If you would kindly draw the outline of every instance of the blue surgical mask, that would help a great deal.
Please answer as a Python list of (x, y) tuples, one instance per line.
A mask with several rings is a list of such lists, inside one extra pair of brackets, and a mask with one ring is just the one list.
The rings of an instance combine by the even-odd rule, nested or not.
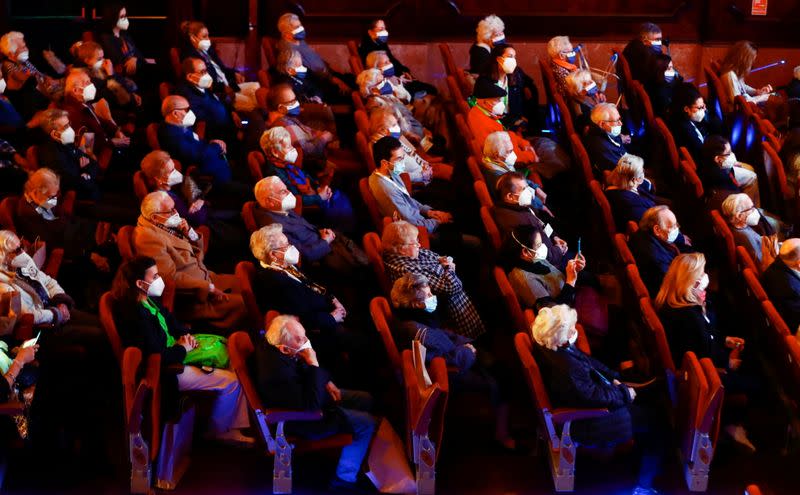
[(376, 41), (380, 43), (386, 43), (388, 40), (389, 34), (387, 30), (383, 30), (378, 32), (376, 37)]
[(295, 40), (304, 40), (306, 37), (306, 32), (304, 28), (305, 27), (299, 26), (301, 27), (296, 28), (292, 33)]
[(384, 81), (381, 86), (380, 89), (380, 94), (383, 95), (389, 95), (393, 94), (393, 89), (391, 85), (386, 81)]
[(399, 125), (395, 125), (395, 126), (389, 128), (389, 135), (395, 139), (399, 139), (401, 136), (401, 129)]
[(575, 64), (577, 57), (575, 52), (573, 51), (572, 51), (567, 54), (567, 61), (571, 64)]
[(382, 68), (382, 73), (384, 77), (392, 77), (396, 74), (395, 73), (394, 65), (390, 64)]
[(658, 53), (662, 53), (662, 43), (659, 39), (658, 41), (654, 41), (652, 42), (650, 47), (654, 52)]
[(301, 111), (301, 110), (299, 102), (294, 102), (294, 104), (290, 106), (287, 107), (287, 114), (291, 116), (296, 116), (300, 115)]
[(597, 94), (598, 91), (598, 87), (596, 83), (592, 82), (586, 89), (587, 95), (592, 97)]
[(436, 309), (438, 304), (438, 300), (436, 295), (430, 295), (432, 296), (426, 298), (425, 301), (425, 311), (431, 313), (433, 313)]

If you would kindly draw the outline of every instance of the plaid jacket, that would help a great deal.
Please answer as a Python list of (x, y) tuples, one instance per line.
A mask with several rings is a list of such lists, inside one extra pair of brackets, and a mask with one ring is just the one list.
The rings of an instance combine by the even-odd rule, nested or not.
[(456, 333), (471, 338), (476, 338), (486, 331), (478, 313), (472, 302), (464, 291), (462, 283), (454, 271), (446, 269), (439, 261), (439, 255), (429, 250), (420, 248), (417, 259), (388, 253), (383, 256), (386, 272), (392, 283), (407, 272), (424, 275), (428, 278), (431, 290), (443, 303), (450, 326)]

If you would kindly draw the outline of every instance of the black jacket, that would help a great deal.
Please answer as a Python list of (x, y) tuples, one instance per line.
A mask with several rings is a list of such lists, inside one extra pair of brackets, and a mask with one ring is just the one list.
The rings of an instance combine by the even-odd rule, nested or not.
[(296, 315), (307, 330), (333, 331), (338, 324), (330, 313), (335, 309), (329, 295), (323, 295), (314, 290), (308, 285), (298, 281), (283, 272), (262, 267), (258, 264), (254, 278), (253, 289), (260, 309), (265, 313), (269, 310), (276, 310), (283, 314)]
[[(691, 121), (684, 111), (677, 115), (673, 115), (669, 126), (677, 147), (686, 147), (696, 163), (700, 161), (702, 147), (705, 139), (709, 136), (709, 128), (707, 119), (698, 123)], [(702, 138), (698, 134), (698, 130)]]
[(225, 91), (225, 86), (222, 80), (218, 76), (211, 64), (211, 60), (222, 70), (228, 83), (228, 86), (232, 88), (234, 92), (238, 92), (239, 88), (235, 76), (236, 71), (232, 68), (227, 67), (221, 60), (213, 45), (205, 52), (199, 50), (186, 40), (183, 40), (180, 52), (180, 58), (183, 60), (188, 57), (198, 58), (204, 61), (207, 67), (208, 73), (212, 76), (213, 82), (212, 88), (215, 93), (221, 93)]
[(796, 333), (800, 324), (800, 275), (788, 267), (781, 259), (777, 258), (764, 272), (762, 276), (762, 283), (771, 300), (789, 328), (789, 332)]
[(670, 244), (657, 238), (649, 232), (640, 229), (630, 237), (629, 246), (635, 258), (642, 279), (650, 294), (654, 298), (659, 291), (665, 275), (672, 261), (679, 254), (696, 252), (691, 246), (687, 245), (682, 234), (677, 237), (674, 243)]
[(594, 169), (601, 172), (607, 170), (613, 170), (616, 166), (620, 158), (627, 153), (626, 147), (622, 142), (621, 137), (612, 137), (597, 125), (592, 124), (582, 140)]
[(644, 45), (641, 39), (637, 38), (627, 44), (622, 53), (629, 65), (632, 77), (637, 80), (642, 81), (646, 79), (647, 68), (650, 66), (650, 60), (655, 53), (655, 51), (649, 47)]
[[(141, 349), (144, 356), (156, 353), (162, 354), (162, 366), (182, 364), (186, 354), (185, 348), (177, 344), (167, 348), (167, 337), (159, 322), (158, 318), (142, 305), (137, 303), (133, 308), (124, 306), (120, 303), (115, 303), (113, 307), (114, 319), (117, 324), (121, 340), (124, 347), (132, 346)], [(189, 331), (158, 301), (151, 299), (164, 318), (171, 336), (177, 340)]]
[(618, 232), (626, 232), (628, 220), (638, 223), (647, 209), (656, 206), (655, 197), (643, 188), (644, 184), (639, 189), (639, 194), (631, 191), (620, 189), (614, 189), (606, 190), (605, 193), (611, 208), (613, 218)]
[(361, 60), (365, 65), (367, 55), (374, 51), (385, 51), (394, 68), (396, 76), (399, 76), (405, 73), (410, 73), (410, 69), (404, 65), (392, 54), (391, 49), (387, 43), (380, 42), (372, 39), (369, 33), (365, 33), (362, 38), (358, 48), (358, 52)]
[(716, 330), (716, 319), (714, 313), (709, 308), (707, 315), (710, 321), (705, 320), (701, 306), (691, 306), (676, 308), (665, 306), (658, 313), (664, 328), (674, 363), (677, 368), (681, 366), (682, 359), (686, 352), (693, 351), (699, 359), (707, 357), (711, 359), (718, 368), (727, 368), (729, 353), (725, 345), (725, 337)]
[[(95, 200), (99, 198), (101, 194), (98, 182), (100, 170), (98, 163), (92, 158), (86, 167), (80, 168), (80, 159), (83, 157), (90, 158), (73, 144), (65, 145), (52, 139), (47, 139), (37, 147), (40, 167), (51, 168), (61, 179), (62, 191), (74, 190), (78, 199)], [(90, 178), (83, 178), (82, 174), (88, 174)]]
[(303, 79), (291, 76), (287, 74), (277, 73), (272, 77), (271, 82), (272, 85), (289, 84), (292, 88), (296, 96), (301, 103), (307, 103), (313, 98), (323, 99), (323, 93), (314, 82), (313, 77), (309, 74)]
[(486, 69), (490, 64), (492, 59), (490, 51), (483, 47), (476, 44), (478, 43), (473, 43), (470, 48), (469, 53), (469, 73), (478, 74), (484, 73)]

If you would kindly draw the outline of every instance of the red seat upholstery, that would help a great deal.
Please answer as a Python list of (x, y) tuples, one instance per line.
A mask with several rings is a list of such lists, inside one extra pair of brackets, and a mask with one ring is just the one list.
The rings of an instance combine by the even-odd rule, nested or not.
[(654, 124), (654, 131), (653, 136), (656, 140), (658, 153), (665, 153), (666, 165), (671, 168), (675, 174), (679, 174), (680, 161), (678, 151), (672, 135), (664, 121), (660, 117), (655, 119)]
[(358, 91), (354, 91), (351, 93), (351, 97), (353, 104), (353, 106), (356, 111), (360, 110), (366, 112), (366, 108), (363, 99)]
[(496, 254), (500, 251), (502, 244), (501, 236), (498, 228), (493, 218), (489, 208), (485, 206), (481, 206), (480, 211), (480, 216), (490, 242), (491, 247), (493, 248)]
[(591, 162), (587, 152), (579, 137), (576, 133), (572, 133), (569, 137), (573, 155), (580, 167), (580, 169), (587, 186), (594, 180), (594, 174)]
[(371, 174), (377, 167), (374, 160), (371, 147), (365, 134), (359, 131), (357, 132), (355, 137), (357, 150), (358, 150), (364, 163), (366, 163), (368, 169)]
[(704, 189), (701, 181), (696, 172), (696, 167), (693, 162), (685, 160), (680, 161), (681, 180), (683, 184), (684, 190), (689, 198), (693, 200), (695, 205), (699, 207), (701, 206), (704, 195)]
[(438, 47), (440, 52), (447, 76), (454, 76), (458, 69), (455, 63), (448, 43), (439, 43)]
[(253, 180), (253, 182), (257, 182), (263, 178), (264, 178), (263, 172), (263, 168), (265, 164), (265, 159), (263, 154), (260, 150), (256, 150), (248, 153), (247, 158), (248, 169)]
[(391, 292), (392, 286), (386, 273), (382, 257), (382, 245), (380, 237), (375, 232), (370, 232), (364, 235), (363, 244), (365, 252), (381, 287), (384, 293), (388, 296)]
[(597, 213), (599, 216), (609, 240), (609, 243), (613, 243), (614, 236), (616, 235), (616, 227), (609, 203), (598, 181), (594, 180), (589, 183), (589, 188), (592, 196), (593, 202), (598, 208)]
[(348, 49), (349, 54), (350, 56), (359, 57), (358, 46), (355, 40), (348, 40), (346, 44)]
[(753, 260), (750, 255), (747, 251), (743, 246), (736, 246), (736, 252), (739, 270), (742, 271), (746, 268), (750, 268), (754, 273), (759, 273), (762, 271), (760, 269)]
[(496, 283), (507, 310), (510, 318), (515, 330), (520, 331), (528, 331), (525, 320), (522, 308), (504, 270), (499, 267), (495, 267), (493, 272)]
[(268, 68), (276, 68), (276, 52), (275, 48), (276, 40), (268, 36), (263, 36), (261, 42), (262, 51), (265, 57), (267, 62)]
[(720, 214), (718, 210), (712, 210), (711, 217), (712, 228), (718, 243), (719, 247), (724, 255), (729, 273), (735, 273), (737, 268), (735, 244), (734, 239), (729, 227)]
[(631, 289), (632, 289), (637, 298), (650, 298), (649, 292), (641, 278), (637, 265), (633, 264), (630, 264), (625, 266), (626, 277)]
[(159, 96), (162, 102), (169, 95), (173, 94), (174, 88), (172, 84), (168, 82), (164, 81), (159, 84)]
[(35, 145), (30, 145), (26, 151), (25, 155), (26, 161), (26, 165), (25, 169), (30, 172), (36, 171), (40, 166), (38, 155), (38, 147)]
[(760, 489), (757, 485), (748, 485), (745, 491), (745, 495), (762, 495), (762, 491)]
[(652, 305), (649, 298), (640, 298), (640, 309), (642, 318), (646, 329), (650, 332), (651, 344), (653, 344), (653, 354), (657, 358), (658, 364), (668, 375), (674, 377), (676, 372), (676, 367), (672, 357), (666, 336), (663, 326)]
[(797, 192), (792, 190), (787, 181), (786, 173), (783, 162), (777, 151), (767, 140), (760, 143), (763, 150), (763, 160), (764, 170), (768, 180), (768, 190), (770, 194), (769, 203), (776, 213), (784, 213), (796, 218), (799, 204)]
[(626, 265), (635, 264), (635, 260), (628, 246), (624, 234), (617, 233), (614, 237), (614, 242), (615, 250), (617, 254), (618, 258), (622, 264)]
[(382, 340), (388, 358), (396, 377), (400, 380), (402, 379), (402, 367), (401, 356), (393, 337), (390, 326), (393, 317), (389, 301), (383, 297), (375, 297), (370, 302), (369, 309), (373, 322)]
[(744, 278), (748, 295), (754, 298), (759, 302), (768, 300), (768, 296), (760, 282), (756, 274), (757, 273), (750, 268), (744, 268), (742, 273)]
[(169, 51), (169, 56), (170, 62), (176, 81), (180, 81), (182, 78), (182, 70), (180, 57), (179, 50), (175, 47), (171, 47)]
[(158, 138), (158, 123), (153, 122), (148, 125), (146, 129), (146, 137), (148, 145), (152, 150), (161, 150), (160, 144)]
[(370, 136), (370, 130), (369, 117), (366, 111), (360, 110), (356, 110), (354, 113), (354, 118), (356, 125), (357, 130), (363, 133), (364, 137)]
[(493, 207), (493, 200), (488, 190), (486, 182), (482, 180), (476, 180), (473, 184), (474, 189), (477, 198), (479, 202), (482, 207), (491, 208)]
[(364, 71), (364, 67), (359, 57), (357, 56), (349, 56), (348, 59), (349, 66), (352, 73), (357, 75)]
[(359, 182), (359, 189), (368, 212), (376, 229), (380, 233), (382, 233), (383, 225), (383, 216), (381, 215), (377, 201), (374, 197), (369, 187), (368, 178), (362, 178)]
[(478, 164), (478, 162), (473, 153), (467, 159), (467, 166), (472, 178), (475, 183), (481, 182), (485, 183), (485, 179)]
[(635, 97), (641, 113), (640, 117), (649, 129), (654, 125), (655, 117), (651, 101), (642, 84), (636, 80), (631, 80), (629, 83), (630, 94)]
[(133, 186), (134, 192), (140, 202), (150, 192), (146, 182), (146, 179), (144, 174), (141, 170), (137, 170), (133, 176)]
[(119, 363), (122, 363), (124, 349), (123, 349), (120, 337), (114, 321), (112, 309), (112, 297), (110, 292), (105, 292), (101, 297), (99, 303), (99, 318), (109, 341), (113, 352)]
[(259, 329), (261, 324), (264, 320), (264, 316), (259, 308), (253, 287), (253, 283), (256, 267), (252, 262), (246, 261), (242, 261), (237, 264), (235, 268), (235, 275), (240, 287), (242, 297), (248, 312), (249, 319), (250, 319), (249, 325), (250, 330), (254, 330)]

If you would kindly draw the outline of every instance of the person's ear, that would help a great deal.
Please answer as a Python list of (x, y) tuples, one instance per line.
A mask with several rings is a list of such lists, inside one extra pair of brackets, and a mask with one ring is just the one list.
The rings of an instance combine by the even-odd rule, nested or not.
[(416, 308), (417, 309), (421, 309), (425, 308), (425, 303), (426, 302), (417, 300), (412, 303), (412, 307)]
[(58, 140), (60, 140), (60, 135), (55, 128), (54, 130), (51, 130), (50, 135), (53, 139)]
[(147, 291), (147, 287), (145, 285), (145, 281), (143, 280), (137, 280), (135, 283), (136, 287), (145, 292)]
[(684, 106), (683, 109), (683, 111), (687, 114), (691, 114), (691, 108), (688, 106)]
[(291, 352), (286, 345), (280, 344), (276, 346), (280, 352), (286, 355), (291, 355)]

